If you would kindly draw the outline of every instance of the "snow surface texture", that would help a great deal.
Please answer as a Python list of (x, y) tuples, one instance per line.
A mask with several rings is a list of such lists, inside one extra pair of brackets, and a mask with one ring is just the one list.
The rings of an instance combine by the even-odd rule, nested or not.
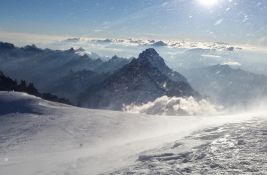
[(155, 101), (146, 103), (147, 104), (139, 105), (130, 105), (124, 106), (124, 111), (134, 113), (138, 113), (158, 115), (171, 115), (175, 116), (182, 115), (213, 115), (218, 114), (220, 109), (222, 109), (222, 107), (218, 107), (214, 105), (213, 105), (206, 100), (203, 99), (199, 101), (192, 97), (185, 98), (179, 97), (171, 97), (164, 96), (157, 98)]
[(226, 125), (219, 127), (208, 128), (178, 141), (173, 144), (169, 144), (162, 148), (148, 151), (139, 155), (136, 165), (109, 174), (115, 175), (126, 174), (171, 174), (179, 175), (202, 174), (204, 175), (209, 174), (231, 174), (239, 175), (243, 174), (252, 175), (263, 175), (267, 173), (267, 129), (266, 131), (267, 123), (266, 119), (264, 120), (252, 120), (248, 122)]
[[(149, 174), (150, 170), (145, 166), (149, 164), (150, 158), (146, 157), (150, 150), (155, 150), (154, 155), (160, 155), (163, 148), (167, 145), (174, 145), (179, 146), (178, 141), (197, 136), (189, 136), (192, 132), (201, 130), (212, 127), (219, 127), (224, 124), (228, 124), (231, 131), (234, 132), (242, 127), (231, 127), (233, 123), (241, 123), (252, 119), (256, 116), (263, 116), (267, 113), (250, 113), (237, 115), (221, 116), (152, 116), (140, 114), (133, 114), (100, 110), (93, 110), (74, 107), (46, 101), (23, 93), (7, 92), (0, 92), (0, 174), (41, 175), (87, 175), (102, 174), (116, 172), (124, 174), (129, 167), (139, 167), (144, 170), (145, 174)], [(166, 164), (164, 171), (170, 173), (178, 158), (171, 167), (171, 163), (162, 161), (154, 165), (159, 167)], [(189, 170), (197, 172), (197, 168), (209, 164), (208, 159), (201, 161)], [(184, 151), (191, 152), (191, 147), (185, 144)], [(163, 154), (163, 158), (173, 157), (169, 154)], [(210, 136), (210, 141), (218, 139)], [(154, 156), (150, 159), (156, 159), (161, 156)], [(197, 144), (198, 138), (191, 143)], [(219, 153), (215, 157), (220, 158)], [(225, 150), (231, 152), (227, 147)], [(256, 147), (253, 151), (258, 151)], [(145, 160), (149, 160), (146, 165)], [(134, 168), (131, 172), (136, 172)], [(223, 151), (221, 148), (217, 151)], [(258, 135), (254, 135), (260, 139)], [(173, 153), (175, 157), (177, 153)], [(264, 170), (264, 166), (261, 162), (262, 166)]]

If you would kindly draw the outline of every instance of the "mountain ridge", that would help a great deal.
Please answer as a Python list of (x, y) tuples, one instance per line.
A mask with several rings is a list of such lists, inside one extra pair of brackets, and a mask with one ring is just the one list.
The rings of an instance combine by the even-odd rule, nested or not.
[(203, 95), (208, 97), (212, 102), (221, 104), (227, 107), (240, 106), (244, 106), (249, 105), (254, 102), (254, 103), (258, 100), (267, 98), (267, 76), (253, 73), (239, 68), (233, 68), (228, 65), (218, 64), (202, 68), (192, 69), (186, 72), (183, 72), (186, 76), (191, 85), (196, 89)]
[[(165, 95), (170, 96), (198, 96), (199, 94), (195, 91), (192, 88), (187, 82), (183, 76), (179, 77), (175, 77), (180, 81), (175, 81), (168, 76), (168, 73), (172, 71), (166, 65), (164, 61), (158, 54), (155, 50), (150, 48), (141, 53), (137, 59), (133, 59), (131, 62), (115, 72), (108, 78), (99, 86), (95, 86), (88, 90), (88, 91), (81, 95), (82, 100), (81, 106), (96, 108), (105, 108), (110, 109), (121, 110), (124, 105), (128, 105), (134, 103), (139, 104), (154, 100), (158, 97)], [(175, 74), (178, 76), (179, 74)]]

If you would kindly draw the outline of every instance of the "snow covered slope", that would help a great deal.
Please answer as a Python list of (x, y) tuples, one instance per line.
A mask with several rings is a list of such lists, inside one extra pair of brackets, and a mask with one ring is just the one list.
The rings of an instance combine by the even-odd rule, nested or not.
[(172, 143), (190, 134), (194, 131), (210, 127), (214, 127), (222, 125), (226, 123), (236, 123), (246, 121), (252, 119), (257, 114), (245, 114), (226, 116), (201, 117), (161, 116), (152, 116), (100, 110), (93, 110), (74, 107), (46, 101), (23, 93), (9, 92), (0, 92), (0, 174), (7, 174), (33, 175), (38, 174), (45, 175), (62, 174), (66, 175), (73, 174), (77, 175), (94, 174), (99, 174), (113, 172), (135, 164), (140, 154), (146, 151), (162, 147), (167, 144)]

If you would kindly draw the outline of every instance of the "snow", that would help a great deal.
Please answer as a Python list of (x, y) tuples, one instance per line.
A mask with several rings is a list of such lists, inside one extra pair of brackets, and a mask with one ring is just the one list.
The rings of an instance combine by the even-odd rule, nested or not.
[(98, 174), (112, 172), (128, 166), (134, 165), (139, 156), (142, 152), (161, 147), (168, 143), (172, 143), (190, 134), (195, 131), (209, 127), (214, 127), (222, 125), (226, 123), (236, 123), (249, 120), (262, 114), (254, 113), (249, 113), (236, 115), (220, 116), (152, 116), (141, 114), (131, 114), (123, 112), (116, 112), (110, 111), (85, 109), (46, 101), (39, 98), (22, 93), (10, 92), (0, 92), (0, 174), (9, 174), (32, 175), (39, 174), (43, 175), (50, 174), (74, 174), (79, 175), (90, 174)]
[(111, 174), (174, 174), (178, 175), (203, 174), (235, 174), (239, 175), (246, 174), (266, 174), (267, 172), (266, 158), (267, 154), (266, 149), (267, 144), (266, 129), (267, 124), (266, 120), (258, 118), (257, 120), (233, 124), (228, 124), (218, 127), (209, 128), (196, 132), (189, 136), (174, 143), (168, 144), (163, 147), (148, 151), (140, 154), (138, 159), (134, 165), (114, 172)]

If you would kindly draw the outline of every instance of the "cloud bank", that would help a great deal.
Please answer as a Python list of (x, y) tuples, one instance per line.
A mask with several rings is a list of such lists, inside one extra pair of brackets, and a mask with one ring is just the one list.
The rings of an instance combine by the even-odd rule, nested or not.
[(232, 51), (241, 49), (241, 48), (222, 42), (205, 42), (195, 41), (175, 40), (162, 40), (142, 39), (129, 38), (127, 39), (111, 39), (105, 38), (101, 39), (97, 38), (90, 38), (82, 37), (80, 38), (68, 38), (62, 41), (62, 43), (83, 44), (102, 44), (100, 45), (106, 44), (122, 46), (139, 46), (144, 47), (142, 46), (148, 47), (146, 46), (153, 47), (159, 47), (180, 48), (184, 48), (188, 49), (197, 48), (210, 49), (214, 49), (224, 51)]
[(137, 113), (156, 115), (169, 115), (173, 116), (188, 115), (214, 115), (219, 114), (219, 112), (222, 108), (223, 107), (218, 107), (203, 99), (201, 100), (196, 100), (195, 98), (191, 97), (186, 98), (176, 97), (170, 97), (164, 96), (157, 98), (155, 101), (146, 103), (147, 104), (139, 105), (130, 105), (124, 106), (124, 112)]
[(240, 67), (241, 65), (242, 64), (236, 61), (228, 61), (221, 64), (223, 65), (227, 65), (235, 67)]

